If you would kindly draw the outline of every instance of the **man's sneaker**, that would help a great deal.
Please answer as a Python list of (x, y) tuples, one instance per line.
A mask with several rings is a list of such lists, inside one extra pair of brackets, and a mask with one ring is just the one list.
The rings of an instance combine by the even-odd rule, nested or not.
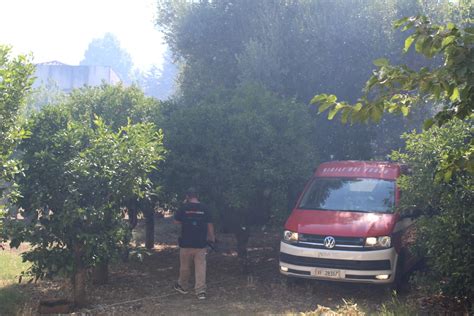
[(197, 294), (197, 298), (200, 300), (205, 300), (206, 298), (206, 293), (202, 292), (202, 293)]
[(174, 286), (174, 290), (175, 290), (180, 293), (182, 294), (186, 294), (189, 292), (186, 290), (177, 283)]

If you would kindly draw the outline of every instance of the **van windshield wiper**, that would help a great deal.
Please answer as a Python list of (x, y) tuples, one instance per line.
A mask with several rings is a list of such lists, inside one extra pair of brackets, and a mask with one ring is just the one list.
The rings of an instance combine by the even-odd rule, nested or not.
[(318, 207), (313, 207), (299, 206), (300, 209), (311, 210), (331, 211), (335, 211), (350, 212), (357, 212), (368, 213), (372, 213), (372, 211), (366, 210), (347, 209), (338, 209), (332, 208), (330, 209)]
[(352, 212), (358, 212), (367, 213), (371, 213), (371, 211), (363, 210), (357, 210), (350, 209), (346, 210), (341, 210), (339, 211)]

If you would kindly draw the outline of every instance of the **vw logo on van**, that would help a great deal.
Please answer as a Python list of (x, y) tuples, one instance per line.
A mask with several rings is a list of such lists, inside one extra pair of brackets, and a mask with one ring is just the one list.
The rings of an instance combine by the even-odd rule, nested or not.
[(335, 238), (331, 236), (328, 236), (324, 238), (324, 246), (329, 249), (330, 249), (334, 248), (335, 244)]

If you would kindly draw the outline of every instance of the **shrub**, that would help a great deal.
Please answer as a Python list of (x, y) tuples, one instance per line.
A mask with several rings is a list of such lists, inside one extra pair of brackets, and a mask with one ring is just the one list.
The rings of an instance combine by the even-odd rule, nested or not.
[(460, 171), (445, 179), (437, 177), (445, 159), (465, 146), (471, 141), (473, 129), (471, 121), (463, 121), (455, 119), (440, 128), (434, 127), (427, 131), (418, 134), (414, 132), (404, 136), (407, 142), (405, 152), (395, 152), (391, 156), (410, 165), (414, 173), (400, 178), (400, 186), (406, 192), (401, 201), (406, 205), (414, 205), (421, 210), (423, 215), (417, 223), (418, 233), (417, 251), (426, 257), (430, 270), (430, 278), (436, 288), (450, 295), (462, 297), (472, 297), (474, 293), (474, 251), (474, 194), (474, 185), (472, 174), (465, 170)]

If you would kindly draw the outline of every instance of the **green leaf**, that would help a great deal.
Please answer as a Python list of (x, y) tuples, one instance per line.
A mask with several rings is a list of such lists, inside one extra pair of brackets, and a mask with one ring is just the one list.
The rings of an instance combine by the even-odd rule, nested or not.
[(337, 96), (335, 95), (330, 95), (327, 97), (327, 101), (333, 103), (337, 101)]
[(408, 23), (402, 28), (402, 30), (403, 32), (408, 30), (414, 26), (414, 22), (412, 21)]
[(409, 107), (405, 106), (401, 106), (400, 109), (403, 115), (404, 116), (408, 116), (409, 112)]
[(353, 107), (353, 111), (355, 112), (359, 112), (362, 108), (363, 104), (362, 106), (362, 103), (358, 102), (360, 103), (358, 103)]
[(446, 170), (445, 171), (443, 177), (445, 182), (449, 182), (451, 180), (452, 176), (452, 170), (450, 169)]
[(451, 93), (450, 99), (453, 103), (454, 102), (460, 99), (459, 89), (456, 86), (453, 90), (452, 95)]
[(409, 18), (410, 17), (406, 17), (402, 18), (398, 20), (396, 20), (393, 24), (394, 28), (398, 28), (400, 27), (407, 22), (408, 22)]
[(442, 42), (442, 46), (443, 48), (447, 46), (453, 42), (456, 38), (456, 36), (449, 36), (445, 38), (444, 38)]
[(455, 24), (451, 23), (453, 22), (448, 22), (450, 23), (447, 23), (447, 26), (448, 30), (453, 30), (455, 28)]
[(389, 61), (385, 58), (381, 58), (374, 60), (373, 63), (375, 66), (381, 67), (383, 66), (387, 66), (389, 65)]
[(379, 106), (376, 106), (372, 107), (370, 112), (371, 118), (374, 122), (379, 122), (382, 116), (383, 112), (383, 111)]
[(425, 121), (423, 125), (423, 129), (425, 130), (428, 130), (434, 125), (435, 121), (431, 118), (430, 118), (426, 120)]
[(415, 48), (417, 52), (421, 53), (423, 48), (423, 46), (425, 42), (427, 39), (427, 37), (423, 35), (421, 36), (417, 39), (417, 40), (415, 44)]
[(436, 100), (439, 100), (441, 93), (441, 86), (440, 88), (439, 84), (436, 84), (433, 89), (433, 92)]
[(325, 94), (318, 94), (320, 95), (315, 95), (310, 102), (310, 104), (314, 104), (322, 101), (327, 99), (327, 95)]
[(408, 51), (416, 37), (414, 33), (413, 35), (412, 35), (407, 38), (406, 38), (404, 47), (404, 51), (405, 53), (408, 52)]
[(339, 110), (345, 108), (349, 107), (348, 106), (347, 104), (343, 103), (337, 103), (335, 107), (335, 108)]
[(370, 76), (372, 77), (367, 81), (365, 89), (368, 90), (372, 88), (378, 81), (378, 80), (377, 76), (373, 75), (374, 76)]
[(334, 103), (325, 102), (319, 107), (318, 114), (319, 114), (323, 112), (329, 108), (330, 107), (334, 105)]
[(328, 114), (328, 120), (332, 120), (339, 111), (339, 108), (338, 110), (335, 106)]
[(344, 109), (341, 116), (341, 122), (344, 124), (346, 124), (348, 120), (348, 118), (351, 112), (351, 109), (349, 108), (344, 108)]
[(428, 37), (425, 40), (422, 45), (421, 52), (426, 56), (430, 58), (433, 56), (436, 51), (432, 38)]

